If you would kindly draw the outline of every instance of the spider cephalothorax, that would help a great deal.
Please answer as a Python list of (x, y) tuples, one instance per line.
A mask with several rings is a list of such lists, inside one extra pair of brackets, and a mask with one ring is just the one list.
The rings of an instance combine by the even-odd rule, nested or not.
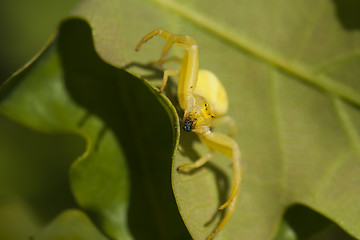
[(183, 117), (184, 126), (184, 130), (188, 132), (192, 131), (198, 133), (204, 133), (210, 130), (210, 127), (215, 116), (213, 112), (212, 108), (208, 102), (202, 97), (197, 95), (194, 95), (195, 104), (192, 108), (184, 113), (184, 119)]

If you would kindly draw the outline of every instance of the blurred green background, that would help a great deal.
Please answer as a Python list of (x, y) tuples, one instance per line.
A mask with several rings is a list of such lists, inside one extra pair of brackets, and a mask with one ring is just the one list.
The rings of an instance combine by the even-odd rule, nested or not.
[(30, 1), (22, 0), (14, 0), (12, 1), (0, 1), (0, 31), (1, 35), (0, 42), (0, 82), (2, 82), (35, 55), (45, 44), (49, 38), (56, 30), (58, 23), (68, 14), (78, 1), (76, 0), (55, 0), (51, 1), (41, 0), (34, 0)]
[[(84, 144), (82, 139), (64, 134), (50, 135), (37, 132), (24, 127), (0, 115), (0, 239), (28, 239), (30, 233), (35, 233), (47, 222), (59, 213), (62, 209), (76, 206), (71, 195), (69, 186), (65, 185), (68, 181), (67, 171), (70, 164), (83, 150)], [(36, 0), (30, 1), (20, 0), (0, 1), (0, 83), (2, 83), (40, 51), (52, 34), (56, 32), (57, 25), (68, 14), (78, 1), (74, 0)], [(22, 146), (21, 150), (15, 146)]]

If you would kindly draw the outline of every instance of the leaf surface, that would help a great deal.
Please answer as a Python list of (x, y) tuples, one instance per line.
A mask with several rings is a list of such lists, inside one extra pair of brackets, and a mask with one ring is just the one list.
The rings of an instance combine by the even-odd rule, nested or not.
[(55, 219), (43, 230), (35, 236), (35, 239), (44, 240), (52, 239), (53, 240), (69, 239), (78, 240), (106, 240), (107, 238), (103, 236), (84, 213), (78, 210), (67, 210), (60, 215)]

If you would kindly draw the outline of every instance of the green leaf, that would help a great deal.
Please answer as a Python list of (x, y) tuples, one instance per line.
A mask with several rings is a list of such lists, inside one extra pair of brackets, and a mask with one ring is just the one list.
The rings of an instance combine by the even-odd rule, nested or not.
[(43, 230), (34, 237), (34, 239), (41, 240), (59, 240), (63, 239), (82, 240), (106, 240), (107, 238), (102, 235), (96, 228), (92, 223), (88, 217), (82, 212), (78, 210), (68, 210), (63, 213), (59, 216), (52, 222)]
[(1, 115), (0, 120), (0, 214), (0, 239), (22, 240), (34, 235), (36, 233), (55, 216), (64, 209), (77, 207), (70, 190), (68, 179), (68, 171), (71, 164), (78, 155), (84, 151), (84, 141), (80, 137), (72, 136), (68, 134), (58, 134), (52, 135), (29, 129), (13, 122)]
[[(351, 235), (360, 238), (360, 190), (360, 151), (359, 124), (360, 86), (358, 81), (360, 60), (359, 49), (359, 16), (354, 9), (360, 5), (354, 0), (350, 6), (341, 1), (250, 1), (204, 2), (165, 0), (110, 0), (104, 1), (86, 0), (71, 14), (84, 20), (69, 19), (63, 23), (57, 40), (31, 65), (12, 79), (2, 90), (0, 108), (6, 114), (42, 131), (65, 131), (79, 134), (87, 140), (87, 151), (71, 166), (70, 177), (73, 191), (79, 205), (86, 210), (99, 227), (110, 237), (125, 239), (188, 239), (175, 206), (170, 187), (170, 161), (174, 153), (172, 172), (172, 185), (181, 216), (193, 239), (202, 239), (214, 229), (221, 218), (216, 209), (226, 199), (232, 175), (230, 160), (220, 154), (215, 154), (213, 160), (204, 167), (189, 174), (178, 173), (175, 169), (180, 165), (194, 161), (207, 151), (194, 134), (181, 133), (178, 143), (178, 119), (171, 103), (146, 82), (130, 73), (161, 78), (157, 71), (146, 66), (149, 61), (157, 60), (165, 41), (158, 39), (151, 40), (138, 54), (133, 51), (136, 44), (143, 35), (156, 28), (162, 27), (172, 32), (190, 35), (198, 42), (200, 50), (200, 66), (215, 72), (222, 81), (228, 92), (230, 106), (229, 115), (235, 119), (240, 133), (235, 138), (242, 150), (244, 174), (237, 210), (223, 231), (218, 234), (218, 239), (271, 239), (275, 236), (285, 210), (295, 204), (305, 205), (332, 220)], [(181, 51), (174, 48), (173, 54), (181, 57)], [(169, 97), (176, 99), (170, 86)], [(165, 68), (179, 68), (174, 64)]]
[(58, 23), (75, 5), (78, 0), (66, 0), (58, 1), (36, 0), (30, 1), (20, 0), (16, 0), (12, 1), (0, 1), (0, 30), (2, 34), (0, 48), (0, 84), (34, 55), (37, 53), (46, 42), (50, 34), (54, 32), (54, 28), (58, 25)]
[(73, 19), (63, 23), (57, 38), (39, 58), (23, 71), (16, 75), (1, 89), (1, 111), (31, 127), (46, 132), (66, 132), (82, 136), (86, 141), (86, 150), (73, 164), (70, 169), (70, 179), (72, 190), (79, 205), (85, 210), (109, 237), (120, 239), (132, 239), (130, 232), (133, 236), (142, 238), (149, 237), (155, 239), (183, 239), (187, 234), (180, 218), (171, 189), (170, 168), (174, 145), (173, 134), (178, 128), (174, 110), (165, 98), (148, 84), (125, 71), (112, 67), (101, 60), (94, 50), (89, 26), (84, 21)]
[[(296, 236), (295, 240), (296, 239), (301, 240), (307, 240), (314, 239), (312, 240), (331, 239), (347, 239), (352, 240), (356, 239), (350, 236), (342, 229), (337, 225), (318, 213), (304, 206), (299, 205), (295, 205), (287, 209), (285, 216), (286, 221), (281, 226), (277, 235), (278, 239), (287, 239), (292, 236)], [(278, 237), (282, 236), (282, 238)]]

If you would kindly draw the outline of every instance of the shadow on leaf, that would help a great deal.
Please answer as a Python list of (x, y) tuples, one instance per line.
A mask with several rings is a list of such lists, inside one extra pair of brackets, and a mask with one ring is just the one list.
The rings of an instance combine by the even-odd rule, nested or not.
[[(100, 189), (94, 189), (85, 195), (81, 192), (86, 190), (73, 187), (79, 203), (90, 213), (97, 224), (112, 238), (119, 237), (122, 233), (115, 233), (116, 224), (121, 223), (121, 218), (125, 218), (130, 232), (135, 239), (186, 239), (190, 238), (179, 215), (172, 191), (170, 178), (171, 166), (171, 158), (173, 150), (173, 126), (166, 111), (153, 90), (142, 81), (125, 71), (106, 64), (95, 52), (90, 28), (86, 22), (78, 19), (73, 19), (63, 23), (59, 37), (59, 48), (66, 86), (72, 99), (87, 111), (86, 116), (90, 118), (95, 115), (104, 123), (103, 127), (115, 135), (117, 142), (117, 147), (123, 151), (124, 158), (119, 157), (117, 161), (126, 160), (128, 178), (130, 182), (126, 184), (127, 176), (89, 176), (77, 174), (80, 168), (91, 168), (91, 164), (103, 166), (112, 163), (106, 159), (88, 157), (72, 169), (71, 176), (84, 178), (76, 181), (86, 181), (90, 178), (97, 178), (103, 181), (99, 183)], [(129, 204), (126, 216), (118, 216), (114, 219), (107, 217), (112, 210), (123, 204)], [(102, 137), (95, 137), (92, 141), (99, 140), (97, 149), (90, 149), (90, 155), (106, 147)], [(129, 193), (129, 200), (118, 201)], [(86, 125), (86, 118), (78, 121)], [(108, 134), (99, 129), (97, 134)], [(101, 203), (100, 192), (105, 195)], [(91, 198), (100, 199), (98, 202), (94, 202)], [(114, 162), (114, 169), (118, 162)], [(110, 224), (112, 228), (105, 228)], [(114, 183), (114, 179), (119, 183)], [(86, 199), (81, 199), (84, 195)]]
[(360, 7), (360, 1), (356, 0), (333, 0), (339, 20), (343, 27), (348, 30), (360, 30), (360, 13), (359, 15)]

